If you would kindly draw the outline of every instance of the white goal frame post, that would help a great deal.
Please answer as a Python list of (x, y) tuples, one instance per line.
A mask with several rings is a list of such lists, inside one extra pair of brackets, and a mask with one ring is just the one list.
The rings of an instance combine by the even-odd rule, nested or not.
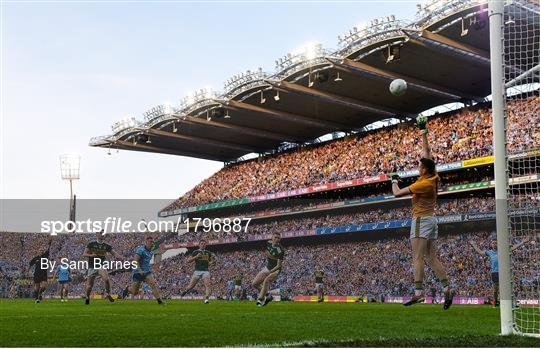
[[(512, 258), (511, 251), (512, 228), (513, 220), (510, 216), (509, 205), (509, 179), (510, 167), (507, 146), (507, 117), (506, 113), (507, 89), (522, 83), (538, 83), (539, 65), (534, 66), (517, 76), (510, 79), (506, 74), (508, 68), (504, 51), (513, 43), (505, 42), (505, 25), (511, 25), (513, 18), (505, 18), (505, 5), (515, 5), (522, 6), (525, 1), (515, 0), (488, 0), (489, 18), (492, 107), (494, 159), (497, 247), (499, 262), (499, 279), (501, 335), (518, 334), (540, 337), (540, 308), (535, 304), (530, 314), (532, 326), (524, 328), (519, 307), (514, 290), (511, 262)], [(527, 9), (535, 22), (540, 14), (534, 9)], [(534, 215), (532, 233), (534, 240), (537, 227)], [(539, 290), (533, 288), (533, 295), (540, 303), (540, 295), (536, 294)], [(529, 235), (529, 229), (525, 232)]]

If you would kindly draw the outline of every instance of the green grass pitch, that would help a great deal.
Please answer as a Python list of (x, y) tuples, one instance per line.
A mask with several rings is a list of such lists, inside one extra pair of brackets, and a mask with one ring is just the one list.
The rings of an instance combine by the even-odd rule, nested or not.
[(112, 303), (100, 300), (86, 306), (82, 300), (72, 300), (64, 304), (56, 300), (47, 300), (37, 305), (31, 300), (0, 300), (0, 347), (120, 347), (213, 346), (447, 346), (517, 346), (540, 347), (540, 339), (513, 336), (505, 337), (498, 336), (499, 320), (498, 310), (488, 306), (455, 306), (444, 312), (441, 305), (419, 305), (407, 308), (400, 305), (374, 304), (303, 303), (277, 302), (258, 309), (253, 302), (233, 302), (215, 301), (208, 305), (193, 301), (168, 301), (164, 307), (152, 301), (119, 301)]

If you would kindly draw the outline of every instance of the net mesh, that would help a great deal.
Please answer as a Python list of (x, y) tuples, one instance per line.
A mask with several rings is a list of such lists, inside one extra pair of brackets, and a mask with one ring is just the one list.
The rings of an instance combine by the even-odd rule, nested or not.
[(540, 51), (540, 6), (537, 0), (522, 1), (506, 1), (504, 16), (504, 65), (506, 93), (506, 134), (508, 161), (508, 202), (510, 231), (513, 304), (513, 321), (515, 331), (519, 333), (540, 336), (540, 219), (538, 212), (540, 208), (539, 178), (540, 158), (540, 100), (538, 92), (540, 85), (539, 55)]

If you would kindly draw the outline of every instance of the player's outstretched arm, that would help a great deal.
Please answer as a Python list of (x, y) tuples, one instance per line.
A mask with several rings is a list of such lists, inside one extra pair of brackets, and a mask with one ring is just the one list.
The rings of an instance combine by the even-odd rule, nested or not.
[(83, 252), (83, 257), (95, 257), (96, 255), (92, 252), (91, 251), (88, 247), (86, 247), (84, 253)]
[(404, 188), (399, 188), (398, 181), (399, 183), (399, 177), (397, 174), (393, 174), (391, 177), (392, 183), (392, 191), (394, 196), (397, 197), (408, 195), (411, 193), (408, 187)]
[(136, 254), (134, 260), (135, 263), (137, 267), (136, 270), (137, 272), (142, 273), (142, 269), (141, 271), (140, 266), (141, 256), (138, 254)]
[(422, 155), (421, 153), (422, 158), (424, 158), (431, 159), (432, 157), (431, 150), (428, 142), (427, 135), (428, 132), (427, 127), (427, 117), (425, 116), (418, 116), (416, 119), (416, 123), (417, 127), (421, 130), (422, 148)]
[(187, 262), (190, 263), (194, 262), (199, 256), (199, 254), (194, 255), (190, 256), (187, 258)]
[(120, 260), (123, 259), (123, 256), (122, 256), (115, 251), (116, 250), (111, 249), (111, 251), (109, 252), (116, 260)]

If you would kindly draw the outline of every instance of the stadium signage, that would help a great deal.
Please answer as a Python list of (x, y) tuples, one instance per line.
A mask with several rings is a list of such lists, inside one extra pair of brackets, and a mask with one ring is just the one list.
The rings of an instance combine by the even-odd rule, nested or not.
[(464, 168), (489, 164), (493, 163), (494, 161), (494, 156), (487, 156), (485, 157), (477, 158), (473, 159), (465, 160), (462, 161), (462, 167)]
[[(332, 190), (339, 188), (343, 188), (375, 183), (389, 180), (389, 177), (383, 173), (375, 176), (337, 182), (296, 189), (275, 193), (222, 201), (197, 206), (178, 209), (171, 211), (163, 211), (159, 212), (159, 217), (167, 217), (167, 216), (232, 206), (256, 202), (301, 195)], [(437, 165), (437, 171), (442, 172), (464, 168), (484, 165), (493, 163), (494, 156), (491, 156), (460, 161)], [(411, 170), (399, 171), (396, 173), (402, 178), (418, 176), (420, 174), (416, 168)], [(511, 183), (516, 183), (529, 180), (540, 179), (539, 175), (524, 176), (519, 179), (510, 179)], [(535, 150), (526, 153), (516, 154), (512, 158), (539, 153), (540, 150)], [(364, 202), (379, 199), (375, 198), (370, 198), (368, 199), (363, 199), (359, 202)], [(460, 190), (454, 186), (450, 186), (447, 191)], [(461, 189), (476, 188), (474, 186)]]
[[(468, 305), (480, 305), (485, 303), (485, 297), (475, 297), (455, 296), (453, 299), (453, 304)], [(384, 299), (384, 303), (402, 303), (410, 300), (412, 298), (409, 296), (386, 296)], [(425, 303), (433, 303), (433, 298), (427, 296)], [(442, 301), (442, 297), (435, 300), (439, 303)]]
[(469, 183), (465, 184), (448, 186), (447, 191), (452, 191), (468, 189), (476, 188), (481, 187), (485, 187), (490, 185), (492, 183), (489, 181), (485, 181), (483, 182)]
[(540, 149), (534, 149), (536, 150), (532, 150), (515, 154), (509, 155), (508, 158), (509, 159), (523, 158), (524, 157), (540, 155)]

